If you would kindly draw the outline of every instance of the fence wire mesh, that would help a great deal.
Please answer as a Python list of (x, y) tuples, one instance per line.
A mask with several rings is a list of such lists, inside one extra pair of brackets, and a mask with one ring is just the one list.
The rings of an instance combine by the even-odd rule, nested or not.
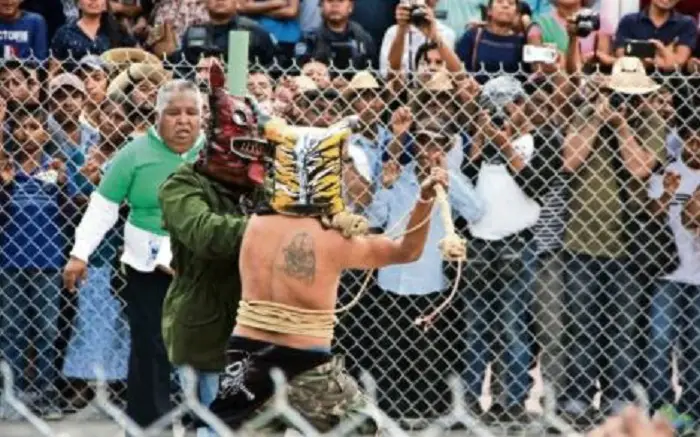
[[(369, 402), (386, 435), (404, 436), (415, 425), (423, 435), (444, 435), (447, 429), (466, 429), (482, 437), (503, 432), (494, 428), (520, 424), (533, 432), (578, 433), (632, 401), (653, 412), (674, 405), (691, 419), (700, 417), (700, 126), (697, 76), (674, 73), (648, 76), (636, 67), (607, 76), (595, 73), (571, 76), (558, 72), (450, 74), (444, 66), (422, 63), (414, 74), (330, 70), (323, 63), (309, 62), (301, 68), (251, 65), (247, 88), (264, 110), (297, 125), (328, 126), (346, 115), (359, 115), (362, 128), (348, 141), (349, 162), (343, 171), (346, 202), (378, 230), (391, 229), (416, 201), (422, 171), (441, 156), (450, 174), (449, 198), (457, 229), (469, 246), (456, 297), (427, 330), (413, 322), (442, 304), (457, 276), (456, 264), (442, 262), (437, 247), (445, 231), (434, 220), (423, 255), (416, 263), (379, 269), (358, 304), (339, 319), (333, 351), (344, 356), (347, 371), (370, 389)], [(49, 71), (30, 61), (7, 61), (0, 70), (3, 149), (0, 156), (0, 344), (4, 361), (0, 429), (22, 420), (39, 435), (80, 435), (80, 426), (59, 434), (48, 421), (66, 419), (112, 421), (133, 436), (157, 435), (189, 411), (204, 420), (221, 436), (234, 435), (198, 401), (193, 384), (183, 389), (174, 371), (171, 377), (171, 412), (145, 430), (124, 413), (130, 364), (135, 361), (125, 291), (125, 271), (120, 262), (125, 206), (120, 220), (90, 259), (88, 275), (76, 294), (64, 289), (61, 275), (90, 195), (122, 146), (157, 122), (156, 92), (171, 77), (189, 77), (207, 93), (211, 57), (192, 64), (118, 63), (95, 59), (64, 63), (65, 71)], [(260, 426), (280, 417), (306, 435), (319, 435), (304, 413), (287, 401), (281, 374), (274, 374), (278, 394), (256, 421)], [(351, 270), (341, 277), (340, 306), (360, 293), (365, 273)], [(346, 436), (363, 424), (341, 421), (334, 433)], [(203, 127), (210, 116), (205, 98)]]

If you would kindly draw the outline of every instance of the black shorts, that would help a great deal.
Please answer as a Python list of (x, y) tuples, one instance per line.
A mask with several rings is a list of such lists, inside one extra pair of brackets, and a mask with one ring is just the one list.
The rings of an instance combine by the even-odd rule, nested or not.
[(274, 385), (270, 375), (271, 369), (278, 368), (283, 372), (288, 381), (300, 374), (331, 361), (332, 356), (329, 352), (297, 349), (276, 345), (269, 343), (235, 336), (230, 338), (227, 353), (227, 367), (220, 377), (217, 396), (210, 407), (211, 411), (233, 429), (237, 429), (274, 395)]

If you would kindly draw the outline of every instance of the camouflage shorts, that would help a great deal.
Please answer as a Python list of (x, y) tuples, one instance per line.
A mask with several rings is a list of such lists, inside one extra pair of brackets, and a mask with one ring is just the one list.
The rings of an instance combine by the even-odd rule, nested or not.
[(331, 362), (319, 366), (298, 376), (290, 381), (287, 394), (290, 405), (321, 433), (328, 432), (342, 422), (356, 420), (360, 423), (356, 428), (357, 433), (366, 434), (372, 434), (377, 432), (377, 423), (371, 412), (369, 399), (361, 390), (357, 382), (345, 371), (343, 355), (335, 355)]

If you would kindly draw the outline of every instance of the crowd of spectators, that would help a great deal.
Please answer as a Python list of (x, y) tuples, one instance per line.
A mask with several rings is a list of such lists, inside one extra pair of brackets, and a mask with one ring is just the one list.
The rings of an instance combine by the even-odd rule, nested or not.
[[(538, 13), (540, 2), (455, 0), (187, 0), (117, 1), (95, 0), (0, 0), (0, 139), (0, 350), (15, 372), (20, 398), (47, 419), (54, 419), (89, 402), (95, 363), (102, 366), (116, 399), (122, 397), (130, 346), (119, 297), (121, 232), (117, 226), (90, 259), (88, 279), (76, 296), (62, 291), (61, 271), (67, 261), (75, 228), (112, 157), (128, 140), (144, 133), (157, 122), (156, 90), (174, 76), (189, 79), (206, 92), (209, 66), (226, 60), (230, 30), (250, 31), (248, 90), (264, 110), (298, 125), (328, 126), (345, 115), (359, 114), (362, 129), (351, 137), (343, 175), (348, 206), (367, 215), (376, 231), (403, 227), (402, 218), (414, 203), (426, 167), (443, 161), (451, 173), (449, 197), (455, 219), (470, 248), (456, 299), (426, 332), (414, 326), (414, 320), (442, 302), (457, 272), (441, 260), (437, 244), (444, 234), (440, 220), (433, 220), (425, 251), (415, 264), (380, 269), (359, 304), (339, 323), (337, 335), (351, 372), (369, 370), (378, 382), (380, 407), (390, 415), (405, 418), (436, 417), (447, 412), (451, 399), (446, 376), (457, 371), (464, 379), (468, 408), (488, 421), (530, 421), (533, 408), (526, 408), (535, 365), (558, 392), (557, 409), (575, 424), (586, 428), (632, 399), (631, 384), (639, 381), (650, 391), (652, 406), (688, 428), (700, 415), (700, 147), (698, 12), (694, 2), (651, 0), (617, 22), (601, 15), (599, 26), (583, 31), (577, 19), (593, 1), (552, 0), (550, 9)], [(360, 290), (357, 271), (343, 277), (341, 297), (348, 300)], [(553, 59), (524, 60), (525, 48), (535, 46), (553, 50)], [(678, 402), (671, 382), (674, 353), (683, 390)], [(482, 391), (489, 365), (492, 370), (491, 405), (483, 404)], [(0, 406), (1, 418), (14, 418), (12, 410)], [(208, 102), (204, 99), (203, 126), (207, 126)]]

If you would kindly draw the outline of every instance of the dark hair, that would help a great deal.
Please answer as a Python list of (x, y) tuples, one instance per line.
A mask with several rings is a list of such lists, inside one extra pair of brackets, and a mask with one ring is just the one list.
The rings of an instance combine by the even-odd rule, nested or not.
[[(492, 7), (494, 0), (488, 0), (486, 7), (486, 11), (487, 10)], [(518, 7), (520, 11), (520, 3), (521, 4), (520, 0), (515, 0), (516, 7)]]
[(417, 51), (415, 57), (414, 61), (415, 65), (418, 65), (422, 59), (427, 58), (427, 53), (434, 50), (440, 49), (437, 43), (432, 41), (428, 41), (420, 46)]
[[(126, 30), (118, 21), (111, 10), (110, 1), (106, 0), (105, 2), (106, 6), (106, 10), (100, 15), (100, 25), (99, 30), (105, 32), (108, 37), (110, 44), (110, 48), (115, 48), (123, 46), (126, 38)], [(77, 3), (80, 0), (76, 0)]]
[(19, 125), (29, 117), (37, 119), (42, 125), (46, 123), (48, 119), (48, 113), (40, 108), (28, 108), (24, 106), (18, 106), (12, 113), (9, 123), (10, 131), (13, 131), (19, 127)]

